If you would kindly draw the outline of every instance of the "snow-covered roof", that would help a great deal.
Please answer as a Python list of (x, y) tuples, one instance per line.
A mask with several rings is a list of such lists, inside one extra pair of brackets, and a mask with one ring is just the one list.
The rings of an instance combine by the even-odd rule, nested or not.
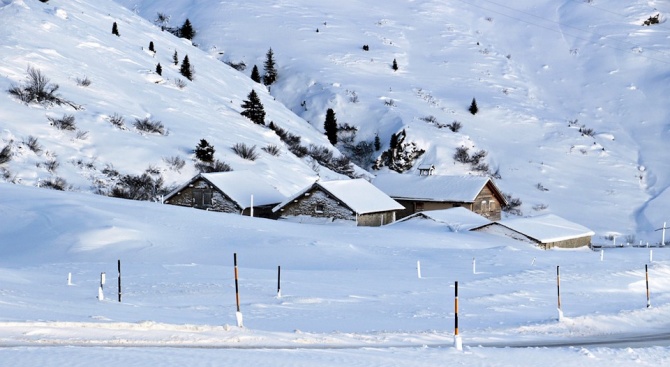
[(453, 208), (438, 210), (432, 210), (415, 213), (399, 220), (392, 224), (396, 225), (400, 223), (424, 219), (427, 219), (448, 226), (451, 231), (465, 231), (491, 223), (491, 221), (486, 218), (467, 209), (462, 207)]
[(496, 223), (543, 243), (548, 243), (568, 240), (588, 236), (593, 236), (595, 233), (591, 230), (579, 224), (572, 222), (553, 214), (544, 215), (533, 217), (506, 219)]
[(489, 177), (475, 176), (460, 176), (434, 175), (426, 176), (406, 174), (385, 174), (377, 176), (372, 183), (388, 195), (397, 199), (409, 199), (429, 201), (468, 202), (473, 202), (478, 195), (488, 182), (492, 182)]
[(186, 184), (175, 190), (166, 196), (166, 199), (172, 196), (201, 177), (222, 192), (243, 209), (252, 207), (251, 198), (253, 194), (253, 206), (273, 205), (282, 202), (286, 197), (282, 194), (273, 186), (265, 182), (262, 177), (251, 171), (231, 171), (227, 172), (202, 173), (192, 179)]
[(318, 181), (302, 190), (275, 207), (273, 210), (275, 212), (297, 198), (312, 190), (316, 185), (339, 200), (346, 206), (358, 214), (363, 214), (405, 209), (398, 203), (376, 187), (364, 179), (353, 179), (351, 180)]

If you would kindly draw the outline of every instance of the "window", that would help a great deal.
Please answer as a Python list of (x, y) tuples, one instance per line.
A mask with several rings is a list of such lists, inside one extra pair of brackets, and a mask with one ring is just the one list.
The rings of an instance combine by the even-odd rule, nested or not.
[(481, 203), (481, 211), (483, 212), (487, 212), (489, 209), (487, 203), (486, 199), (485, 201), (484, 199)]
[(415, 204), (415, 212), (419, 212), (424, 210), (424, 203), (422, 202), (418, 202), (416, 203)]
[(194, 207), (199, 208), (206, 208), (211, 207), (212, 203), (212, 191), (208, 189), (193, 189), (193, 201)]
[(318, 213), (323, 213), (324, 211), (324, 205), (322, 204), (316, 204), (315, 208), (315, 212)]

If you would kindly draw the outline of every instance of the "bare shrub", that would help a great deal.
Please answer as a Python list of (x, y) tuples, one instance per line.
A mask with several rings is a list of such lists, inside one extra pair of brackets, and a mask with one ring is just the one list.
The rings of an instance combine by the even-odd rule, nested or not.
[(0, 164), (2, 164), (10, 161), (11, 159), (11, 149), (10, 145), (6, 145), (1, 151), (0, 149)]
[(256, 145), (250, 147), (243, 143), (236, 143), (232, 148), (233, 152), (234, 152), (240, 157), (247, 160), (254, 161), (258, 158), (258, 154), (256, 151)]
[(43, 149), (43, 147), (38, 143), (38, 139), (36, 137), (30, 136), (22, 143), (24, 144), (32, 151), (37, 154), (41, 153)]
[(47, 117), (50, 122), (50, 124), (60, 130), (72, 131), (76, 130), (75, 118), (73, 115), (65, 114), (62, 118)]
[(532, 207), (533, 210), (538, 211), (546, 210), (548, 207), (548, 205), (541, 203), (539, 204), (537, 204)]
[(64, 178), (60, 177), (52, 177), (39, 182), (37, 186), (41, 187), (61, 191), (67, 191), (72, 189), (72, 186), (68, 184)]
[(78, 86), (86, 87), (90, 86), (91, 82), (91, 80), (86, 76), (85, 76), (82, 78), (77, 77), (76, 80)]
[(217, 160), (212, 161), (214, 162), (197, 162), (194, 167), (201, 173), (225, 172), (233, 171), (232, 169), (227, 163)]
[(112, 190), (110, 196), (135, 200), (153, 200), (164, 191), (163, 185), (164, 183), (162, 177), (153, 178), (151, 174), (145, 171), (142, 175), (122, 175), (116, 185)]
[(159, 121), (155, 121), (151, 120), (147, 117), (143, 118), (145, 119), (140, 119), (136, 118), (134, 124), (133, 124), (136, 129), (143, 132), (153, 133), (157, 133), (161, 135), (166, 135), (166, 131), (164, 125)]
[(116, 113), (113, 114), (113, 115), (108, 118), (109, 122), (116, 127), (122, 130), (126, 130), (124, 117)]
[(50, 79), (45, 76), (40, 70), (32, 67), (28, 67), (27, 72), (27, 83), (23, 86), (17, 86), (13, 85), (8, 89), (8, 93), (14, 96), (24, 103), (35, 103), (45, 105), (69, 105), (78, 111), (81, 107), (63, 98), (56, 93), (59, 88), (58, 84), (54, 84), (50, 83)]
[(178, 156), (175, 156), (171, 157), (163, 158), (163, 160), (168, 166), (171, 170), (178, 172), (185, 166), (185, 160)]
[(390, 107), (395, 107), (397, 106), (394, 100), (392, 99), (388, 99), (390, 100), (385, 100), (384, 105)]
[(537, 189), (541, 191), (550, 191), (545, 187), (544, 187), (542, 183), (537, 183), (536, 186)]
[(89, 131), (79, 130), (78, 129), (75, 135), (75, 138), (79, 140), (84, 140), (88, 138)]
[(522, 204), (521, 200), (518, 198), (514, 198), (511, 194), (507, 193), (502, 193), (505, 198), (507, 202), (507, 204), (502, 207), (502, 210), (507, 213), (520, 216), (522, 215), (522, 210), (521, 212), (520, 207)]
[(279, 155), (281, 151), (279, 147), (278, 146), (273, 144), (270, 144), (265, 147), (261, 148), (264, 151), (269, 154), (273, 156), (277, 156)]
[(51, 173), (55, 173), (55, 171), (59, 168), (60, 164), (55, 158), (51, 159), (50, 159), (44, 162), (44, 167)]
[(174, 85), (180, 89), (184, 89), (187, 85), (187, 84), (184, 79), (176, 78), (174, 81)]
[(457, 132), (462, 128), (462, 124), (461, 123), (457, 121), (453, 121), (451, 124), (447, 124), (447, 127), (453, 132)]
[(428, 115), (430, 116), (421, 117), (420, 119), (426, 122), (431, 123), (437, 123), (438, 121), (436, 117), (432, 115)]
[(224, 61), (224, 63), (239, 71), (243, 71), (245, 70), (247, 65), (246, 64), (244, 61), (237, 62), (231, 61)]
[(455, 148), (457, 149), (453, 157), (455, 161), (462, 163), (467, 164), (465, 163), (470, 163), (469, 148), (463, 146)]

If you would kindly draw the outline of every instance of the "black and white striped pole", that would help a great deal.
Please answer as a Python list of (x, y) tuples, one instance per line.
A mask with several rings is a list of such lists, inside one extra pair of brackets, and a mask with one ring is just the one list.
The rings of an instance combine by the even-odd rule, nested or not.
[(460, 335), (459, 336), (458, 319), (458, 281), (456, 281), (455, 284), (455, 295), (454, 306), (455, 310), (454, 323), (455, 321), (454, 330), (454, 346), (457, 350), (462, 351), (462, 339)]
[(118, 271), (118, 302), (121, 302), (122, 300), (122, 296), (121, 277), (121, 263), (120, 258), (117, 263)]
[(239, 290), (238, 281), (238, 272), (237, 259), (237, 255), (238, 254), (234, 253), (234, 272), (235, 282), (236, 304), (236, 312), (237, 326), (241, 328), (242, 326), (243, 328), (243, 317), (240, 308)]

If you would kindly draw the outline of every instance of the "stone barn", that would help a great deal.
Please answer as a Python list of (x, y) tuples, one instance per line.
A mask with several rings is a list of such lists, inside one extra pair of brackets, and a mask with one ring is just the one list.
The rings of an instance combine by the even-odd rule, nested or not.
[(251, 215), (259, 217), (272, 218), (272, 208), (287, 198), (279, 192), (275, 187), (266, 182), (258, 175), (250, 171), (229, 171), (231, 172), (202, 173), (194, 177), (186, 183), (170, 193), (164, 199), (165, 204), (184, 206), (207, 210), (245, 215)]
[(364, 179), (353, 179), (355, 180), (318, 181), (302, 190), (275, 207), (273, 211), (282, 219), (304, 221), (300, 218), (314, 218), (329, 222), (342, 221), (354, 223), (359, 226), (380, 226), (394, 222), (396, 217), (395, 212), (404, 208), (402, 206)]

